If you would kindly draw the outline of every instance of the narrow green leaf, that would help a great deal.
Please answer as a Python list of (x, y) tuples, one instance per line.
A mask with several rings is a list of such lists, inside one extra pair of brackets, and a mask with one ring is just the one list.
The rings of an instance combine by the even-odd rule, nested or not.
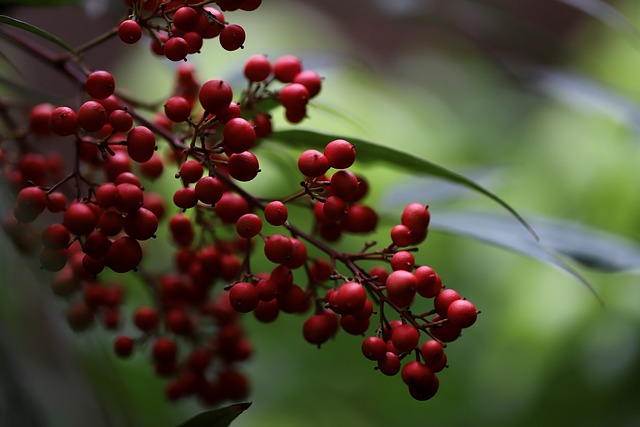
[(358, 138), (340, 136), (305, 130), (285, 130), (274, 132), (270, 137), (272, 141), (283, 143), (289, 146), (299, 146), (306, 149), (313, 148), (322, 151), (327, 143), (335, 139), (346, 139), (355, 145), (358, 153), (358, 162), (364, 163), (383, 162), (397, 166), (408, 172), (437, 177), (466, 187), (477, 191), (495, 201), (508, 211), (537, 239), (537, 235), (533, 229), (516, 210), (499, 197), (475, 182), (459, 174), (413, 154), (398, 150), (388, 146)]
[(248, 409), (251, 404), (250, 402), (244, 403), (235, 404), (225, 407), (207, 411), (198, 414), (186, 421), (178, 425), (177, 427), (226, 427), (239, 415), (247, 409)]
[(26, 22), (4, 15), (0, 15), (0, 23), (6, 24), (26, 31), (48, 40), (56, 44), (74, 55), (78, 55), (74, 49), (58, 38), (45, 31)]
[(529, 257), (559, 268), (573, 276), (599, 298), (596, 292), (586, 279), (564, 261), (568, 259), (586, 267), (605, 272), (640, 272), (640, 247), (638, 243), (622, 237), (573, 222), (544, 218), (535, 218), (530, 221), (540, 235), (540, 241), (532, 241), (521, 229), (505, 219), (504, 215), (481, 212), (459, 211), (446, 211), (432, 216), (430, 227), (433, 229), (470, 237)]

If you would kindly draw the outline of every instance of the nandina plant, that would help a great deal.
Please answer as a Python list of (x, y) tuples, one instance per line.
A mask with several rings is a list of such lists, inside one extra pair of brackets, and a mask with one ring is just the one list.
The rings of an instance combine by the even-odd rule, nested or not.
[[(65, 104), (41, 103), (24, 108), (10, 99), (0, 99), (1, 138), (0, 163), (4, 184), (13, 191), (13, 209), (3, 213), (3, 229), (19, 249), (38, 258), (41, 268), (50, 272), (51, 290), (65, 301), (69, 326), (76, 331), (98, 326), (113, 332), (113, 352), (124, 360), (136, 352), (146, 353), (157, 374), (165, 379), (167, 400), (196, 399), (208, 407), (248, 398), (251, 386), (240, 365), (252, 355), (253, 347), (242, 326), (242, 315), (250, 313), (263, 323), (275, 322), (280, 315), (297, 314), (304, 316), (298, 336), (319, 348), (339, 332), (362, 337), (361, 354), (380, 374), (399, 377), (407, 386), (408, 396), (421, 401), (432, 399), (438, 391), (441, 373), (447, 365), (446, 347), (476, 322), (479, 313), (474, 304), (449, 286), (431, 266), (419, 263), (414, 256), (428, 237), (431, 215), (427, 200), (415, 200), (397, 212), (395, 224), (383, 232), (387, 239), (373, 243), (366, 238), (378, 228), (379, 212), (367, 203), (367, 193), (375, 181), (350, 169), (362, 158), (384, 160), (386, 155), (427, 172), (472, 188), (496, 200), (527, 225), (505, 202), (466, 178), (414, 156), (348, 136), (273, 129), (272, 114), (283, 114), (290, 128), (308, 120), (307, 111), (329, 81), (303, 65), (303, 59), (289, 54), (271, 58), (263, 54), (252, 55), (238, 72), (247, 83), (241, 89), (220, 78), (203, 78), (189, 60), (205, 43), (218, 42), (224, 54), (244, 47), (245, 29), (231, 21), (234, 12), (260, 13), (260, 0), (216, 1), (189, 1), (123, 0), (121, 18), (107, 34), (73, 48), (53, 35), (25, 23), (3, 15), (0, 35), (77, 85)], [(176, 63), (173, 91), (161, 106), (137, 97), (134, 90), (122, 91), (109, 69), (95, 69), (82, 54), (104, 43), (137, 44), (146, 40), (157, 59)], [(295, 162), (297, 191), (267, 197), (250, 191), (244, 183), (262, 179), (261, 151), (275, 148), (284, 140), (299, 148)], [(151, 294), (150, 303), (133, 307), (131, 319), (121, 316), (123, 306), (137, 303), (127, 300), (122, 284), (109, 281), (107, 272), (138, 277)], [(147, 254), (162, 226), (171, 242), (173, 264), (160, 271), (146, 269)], [(177, 188), (168, 195), (147, 191), (144, 186), (164, 174), (175, 178)], [(25, 30), (65, 49), (61, 54), (24, 36)], [(361, 251), (344, 250), (343, 240), (361, 239)], [(134, 325), (136, 334), (122, 333), (123, 325)]]

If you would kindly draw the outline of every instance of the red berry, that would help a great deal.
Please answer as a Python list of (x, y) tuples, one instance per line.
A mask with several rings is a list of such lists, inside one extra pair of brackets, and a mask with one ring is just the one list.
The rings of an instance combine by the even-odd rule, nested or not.
[(214, 177), (208, 176), (202, 178), (198, 180), (195, 186), (196, 195), (201, 202), (205, 204), (212, 205), (219, 201), (221, 199), (225, 189), (224, 185), (221, 181)]
[(276, 59), (273, 64), (273, 68), (274, 74), (276, 79), (282, 82), (287, 83), (292, 82), (292, 81), (298, 73), (302, 71), (302, 65), (301, 61), (297, 57), (290, 55), (285, 55)]
[(68, 230), (64, 225), (60, 224), (51, 224), (42, 231), (41, 239), (43, 244), (45, 248), (52, 249), (60, 249), (65, 248), (69, 244), (70, 240), (70, 234)]
[(189, 45), (187, 41), (182, 37), (174, 36), (165, 42), (164, 50), (164, 54), (166, 58), (172, 61), (176, 62), (185, 59), (189, 52)]
[(198, 24), (199, 20), (199, 13), (194, 9), (190, 7), (180, 7), (175, 11), (173, 18), (173, 23), (178, 30), (186, 32), (194, 30)]
[(305, 108), (310, 98), (309, 92), (306, 87), (298, 83), (290, 83), (282, 88), (279, 93), (279, 101), (285, 109), (299, 111)]
[(266, 221), (270, 224), (275, 226), (279, 226), (284, 224), (287, 220), (288, 216), (288, 211), (285, 204), (279, 201), (272, 201), (265, 206), (264, 212)]
[(336, 314), (328, 310), (324, 310), (322, 313), (313, 315), (304, 322), (303, 329), (303, 335), (306, 341), (312, 344), (320, 345), (328, 341), (336, 332), (339, 326)]
[(240, 217), (236, 223), (236, 230), (239, 235), (244, 238), (251, 238), (257, 235), (261, 231), (262, 227), (262, 220), (256, 215), (252, 213), (248, 213)]
[(177, 347), (176, 343), (172, 340), (168, 338), (164, 337), (159, 337), (153, 342), (152, 349), (152, 356), (155, 361), (159, 363), (163, 363), (172, 362), (176, 360), (177, 354)]
[(414, 257), (409, 251), (399, 251), (393, 255), (390, 262), (391, 266), (394, 271), (399, 270), (405, 270), (410, 272), (414, 269), (415, 261)]
[(158, 219), (154, 213), (143, 207), (142, 207), (137, 210), (128, 214), (125, 218), (123, 224), (125, 233), (137, 240), (147, 240), (154, 236), (158, 226)]
[(272, 69), (270, 61), (263, 54), (258, 54), (250, 57), (245, 64), (244, 69), (244, 74), (247, 79), (252, 82), (261, 82), (267, 79), (271, 73)]
[(405, 207), (401, 216), (401, 223), (411, 229), (417, 231), (424, 230), (428, 227), (430, 220), (430, 214), (427, 207), (419, 203), (411, 203)]
[(189, 184), (193, 183), (198, 182), (204, 173), (204, 169), (202, 165), (199, 161), (193, 160), (186, 160), (180, 167), (179, 171), (179, 175), (185, 184)]
[(124, 358), (130, 357), (133, 351), (134, 341), (131, 337), (124, 335), (119, 335), (114, 341), (114, 350), (117, 356)]
[(327, 144), (324, 150), (324, 154), (327, 158), (330, 166), (336, 169), (345, 169), (351, 166), (355, 161), (356, 157), (355, 146), (346, 140), (338, 139)]
[(109, 268), (118, 273), (124, 273), (133, 270), (138, 266), (142, 259), (142, 250), (138, 241), (128, 236), (124, 236), (115, 240), (110, 246), (105, 258), (105, 263)]
[(467, 328), (474, 324), (477, 318), (478, 313), (473, 303), (467, 300), (459, 299), (452, 302), (449, 305), (447, 309), (447, 317), (451, 325), (461, 328)]
[(116, 131), (121, 132), (128, 132), (131, 128), (133, 124), (133, 119), (131, 115), (127, 111), (123, 110), (116, 109), (109, 114), (108, 120), (111, 125)]
[(305, 70), (300, 72), (293, 78), (292, 83), (297, 83), (301, 84), (306, 87), (309, 93), (309, 97), (312, 98), (318, 94), (321, 90), (322, 80), (320, 76), (314, 71), (310, 70)]
[(234, 24), (229, 24), (222, 30), (219, 36), (219, 40), (220, 44), (225, 50), (229, 51), (233, 51), (243, 47), (244, 42), (246, 38), (246, 34), (244, 30), (240, 25)]
[(235, 153), (230, 156), (228, 162), (228, 171), (230, 176), (237, 180), (245, 182), (253, 180), (257, 175), (260, 172), (258, 159), (254, 154), (248, 151), (246, 151), (239, 153)]
[(378, 360), (378, 367), (380, 371), (385, 375), (389, 376), (393, 376), (400, 372), (401, 367), (401, 363), (397, 355), (391, 352), (386, 352), (384, 358)]
[(357, 193), (358, 187), (358, 180), (355, 174), (346, 170), (339, 170), (332, 175), (330, 180), (331, 190), (333, 194), (347, 201), (350, 201), (354, 199)]
[(63, 221), (64, 226), (74, 235), (82, 236), (87, 235), (92, 231), (93, 231), (97, 224), (97, 219), (93, 210), (86, 204), (77, 202), (69, 205), (64, 214)]
[[(435, 324), (429, 328), (429, 333), (435, 338), (443, 342), (451, 342), (456, 340), (460, 336), (461, 332), (461, 328), (446, 322), (441, 324)], [(434, 323), (442, 321), (442, 318), (437, 314), (432, 320)]]
[(167, 117), (172, 121), (177, 123), (185, 121), (188, 119), (191, 113), (191, 104), (186, 98), (182, 96), (177, 95), (169, 98), (164, 105), (164, 111)]
[(87, 101), (79, 108), (77, 116), (79, 126), (86, 131), (93, 132), (100, 130), (105, 124), (108, 118), (106, 110), (102, 104), (96, 101)]
[(422, 345), (420, 349), (420, 353), (425, 364), (429, 366), (438, 364), (445, 355), (443, 347), (438, 341), (434, 340), (426, 340)]
[(194, 187), (184, 187), (175, 191), (173, 197), (173, 201), (176, 206), (182, 209), (188, 209), (192, 208), (196, 206), (198, 202), (198, 198), (195, 191)]
[(363, 342), (361, 346), (361, 350), (363, 354), (366, 358), (370, 360), (377, 361), (383, 359), (386, 355), (386, 344), (381, 338), (377, 337), (367, 337)]
[(132, 20), (125, 20), (119, 25), (118, 32), (119, 37), (124, 43), (129, 44), (135, 44), (141, 39), (142, 35), (142, 30), (140, 26), (136, 21)]
[(437, 313), (442, 317), (446, 317), (448, 308), (451, 303), (456, 300), (460, 300), (460, 296), (458, 292), (452, 289), (444, 289), (435, 296), (434, 303), (434, 307)]
[(320, 177), (328, 170), (329, 166), (328, 161), (324, 155), (318, 151), (311, 149), (303, 152), (298, 159), (298, 168), (302, 174), (308, 177)]
[(156, 141), (154, 133), (151, 130), (144, 126), (136, 126), (130, 130), (127, 136), (127, 151), (130, 157), (136, 162), (141, 163), (148, 161), (152, 156), (156, 147)]
[(267, 258), (272, 262), (280, 264), (285, 263), (290, 258), (293, 251), (293, 244), (290, 238), (280, 234), (276, 234), (267, 238), (264, 248), (264, 252)]
[(232, 224), (236, 222), (240, 216), (250, 211), (250, 207), (248, 203), (244, 198), (237, 194), (229, 192), (225, 192), (220, 200), (215, 204), (214, 211), (224, 223)]
[(348, 282), (343, 284), (338, 288), (334, 302), (333, 310), (340, 314), (351, 314), (360, 310), (364, 305), (367, 298), (366, 290), (360, 283), (354, 282)]
[(259, 301), (259, 292), (253, 284), (246, 282), (237, 282), (229, 291), (229, 300), (234, 309), (239, 312), (246, 313), (252, 311), (257, 305)]
[(60, 136), (67, 136), (72, 135), (77, 131), (78, 125), (78, 120), (76, 112), (72, 109), (68, 107), (63, 106), (55, 108), (51, 113), (50, 118), (50, 127), (52, 132)]
[(442, 281), (438, 274), (429, 266), (420, 266), (413, 272), (417, 280), (417, 292), (422, 296), (426, 298), (431, 298), (436, 296), (442, 289)]
[(115, 81), (111, 73), (104, 71), (95, 71), (88, 76), (86, 80), (86, 92), (92, 97), (96, 99), (105, 99), (114, 93), (115, 85)]
[(41, 136), (45, 136), (51, 134), (50, 122), (51, 118), (51, 114), (55, 108), (51, 103), (42, 103), (34, 106), (30, 111), (28, 120), (29, 122), (29, 130), (35, 134)]
[(232, 102), (233, 94), (231, 87), (225, 82), (221, 80), (210, 80), (203, 84), (199, 92), (199, 100), (203, 108), (210, 114), (215, 114), (227, 107)]
[(230, 150), (233, 153), (238, 153), (249, 150), (255, 145), (256, 135), (252, 124), (243, 118), (234, 118), (225, 123), (223, 130), (223, 143), (226, 149)]
[(32, 186), (23, 188), (17, 195), (15, 214), (19, 222), (30, 222), (36, 219), (45, 209), (47, 205), (47, 197), (45, 191), (38, 187)]
[(127, 213), (133, 212), (139, 209), (143, 204), (144, 200), (144, 196), (141, 188), (134, 184), (124, 182), (116, 186), (118, 197), (115, 206), (120, 212)]
[(395, 347), (403, 353), (407, 353), (411, 351), (417, 347), (419, 342), (420, 334), (418, 330), (413, 326), (408, 324), (404, 324), (397, 327), (392, 330), (391, 339)]
[(158, 311), (155, 308), (143, 306), (138, 308), (134, 311), (133, 318), (134, 323), (137, 328), (144, 332), (150, 332), (154, 330), (158, 326), (160, 318)]
[(398, 270), (391, 273), (387, 278), (385, 284), (388, 297), (394, 303), (402, 307), (410, 305), (416, 293), (417, 281), (412, 273), (404, 270)]

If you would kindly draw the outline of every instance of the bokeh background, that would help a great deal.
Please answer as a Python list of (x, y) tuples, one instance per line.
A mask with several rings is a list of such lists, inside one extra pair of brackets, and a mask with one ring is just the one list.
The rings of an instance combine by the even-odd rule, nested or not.
[[(569, 221), (621, 236), (636, 245), (640, 236), (640, 78), (640, 5), (637, 1), (537, 0), (514, 2), (507, 0), (370, 0), (357, 2), (266, 0), (256, 13), (231, 12), (226, 18), (246, 27), (248, 38), (244, 50), (226, 54), (215, 42), (190, 59), (203, 79), (221, 77), (241, 86), (241, 65), (251, 55), (262, 52), (272, 58), (289, 52), (302, 58), (305, 68), (317, 70), (325, 79), (323, 89), (302, 128), (372, 140), (408, 151), (472, 178), (504, 199), (527, 219), (550, 218)], [(360, 167), (373, 188), (367, 200), (385, 215), (377, 237), (383, 241), (405, 202), (417, 200), (430, 205), (435, 226), (418, 254), (418, 262), (435, 267), (447, 286), (457, 289), (482, 311), (477, 324), (447, 348), (449, 367), (440, 375), (441, 387), (434, 400), (413, 402), (399, 378), (383, 377), (360, 355), (360, 338), (341, 333), (319, 350), (302, 339), (303, 316), (282, 315), (275, 324), (259, 324), (249, 315), (244, 320), (257, 353), (245, 367), (252, 377), (252, 406), (232, 424), (239, 427), (434, 425), (561, 426), (640, 426), (640, 290), (637, 267), (605, 272), (567, 260), (597, 291), (604, 306), (573, 276), (550, 265), (446, 230), (447, 218), (458, 218), (458, 225), (470, 228), (487, 226), (476, 218), (505, 212), (487, 197), (382, 163)], [(169, 404), (163, 398), (163, 381), (156, 379), (144, 353), (125, 362), (111, 355), (112, 334), (96, 329), (74, 336), (64, 322), (64, 304), (50, 295), (47, 273), (38, 271), (36, 261), (22, 258), (3, 236), (0, 240), (0, 419), (11, 425), (52, 426), (174, 426), (204, 408), (193, 402)], [(152, 100), (169, 96), (175, 67), (150, 55), (147, 43), (124, 47), (114, 41), (88, 55), (95, 67), (108, 67), (122, 86)], [(68, 41), (101, 33), (120, 18), (119, 2), (87, 1), (83, 10), (66, 7), (41, 9), (5, 8), (5, 12), (33, 23)], [(63, 97), (65, 86), (45, 70), (31, 65), (4, 42), (0, 48), (18, 63), (25, 82)], [(253, 186), (256, 192), (296, 187), (268, 168), (301, 150), (278, 147), (278, 158), (264, 149), (264, 181)], [(513, 217), (492, 223), (494, 231), (519, 229)], [(170, 259), (167, 251), (158, 250), (149, 264), (158, 269)], [(131, 278), (131, 300), (145, 298)], [(359, 248), (364, 240), (352, 238), (345, 245)], [(174, 185), (170, 178), (155, 185), (165, 189)], [(276, 113), (276, 127), (290, 126)]]

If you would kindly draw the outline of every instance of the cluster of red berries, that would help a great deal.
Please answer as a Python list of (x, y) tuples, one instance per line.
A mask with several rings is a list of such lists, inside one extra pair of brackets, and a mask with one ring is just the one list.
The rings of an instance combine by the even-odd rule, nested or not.
[[(237, 96), (225, 80), (213, 79), (200, 83), (191, 64), (178, 65), (173, 92), (151, 120), (139, 111), (143, 105), (118, 94), (113, 76), (103, 69), (78, 78), (80, 71), (68, 74), (85, 88), (83, 101), (74, 107), (39, 104), (30, 109), (24, 125), (2, 110), (11, 135), (1, 139), (0, 169), (16, 195), (14, 208), (4, 219), (3, 228), (21, 250), (40, 250), (40, 267), (55, 273), (52, 291), (68, 301), (67, 319), (74, 330), (86, 330), (98, 319), (105, 328), (116, 331), (131, 323), (136, 333), (120, 333), (114, 341), (114, 352), (124, 359), (136, 352), (147, 352), (157, 374), (168, 378), (166, 393), (171, 400), (195, 395), (208, 405), (245, 398), (250, 384), (238, 365), (252, 355), (252, 347), (240, 323), (240, 313), (251, 313), (262, 322), (273, 322), (281, 313), (306, 315), (301, 334), (309, 342), (320, 347), (340, 331), (365, 337), (361, 350), (385, 376), (400, 373), (414, 399), (429, 400), (440, 385), (437, 375), (448, 363), (443, 348), (476, 321), (476, 307), (452, 289), (444, 289), (439, 275), (429, 266), (417, 265), (413, 254), (427, 236), (431, 213), (423, 203), (410, 203), (403, 211), (399, 223), (390, 230), (389, 243), (377, 250), (370, 242), (358, 253), (341, 252), (337, 245), (345, 234), (369, 234), (379, 225), (377, 211), (363, 203), (369, 189), (366, 179), (350, 170), (356, 160), (356, 146), (344, 139), (328, 140), (322, 151), (309, 148), (297, 157), (299, 191), (267, 199), (251, 194), (243, 184), (260, 176), (259, 149), (273, 132), (270, 113), (274, 102), (283, 107), (288, 123), (300, 123), (305, 117), (309, 101), (321, 91), (322, 79), (315, 71), (303, 70), (301, 59), (287, 54), (271, 61), (265, 55), (254, 55), (246, 61), (243, 72), (250, 85)], [(183, 59), (193, 49), (183, 47), (193, 33), (204, 39), (219, 36), (224, 48), (240, 47), (232, 25), (225, 24), (221, 12), (200, 2), (129, 1), (133, 17), (120, 25), (119, 36), (127, 43), (138, 41), (143, 27), (162, 43), (164, 54), (171, 60)], [(149, 291), (150, 300), (134, 308), (130, 320), (120, 316), (127, 297), (124, 281), (105, 280), (104, 268), (118, 274), (135, 274)], [(160, 227), (167, 227), (173, 250), (173, 264), (158, 272), (146, 271), (144, 258)], [(178, 185), (170, 200), (143, 187), (160, 176), (170, 167)], [(215, 1), (221, 10), (256, 9), (260, 1)], [(416, 315), (412, 310), (416, 296), (433, 300), (433, 309)], [(58, 151), (44, 148), (46, 137), (72, 143)], [(306, 212), (311, 225), (307, 230), (299, 226), (299, 212)], [(261, 271), (254, 270), (258, 258), (271, 266)], [(361, 263), (374, 261), (377, 265), (365, 270)], [(296, 214), (290, 217), (288, 207), (296, 204)], [(413, 353), (415, 360), (403, 364)]]
[[(151, 50), (159, 56), (163, 56), (172, 61), (181, 61), (186, 59), (188, 55), (198, 53), (203, 46), (204, 40), (217, 38), (222, 48), (229, 51), (233, 51), (243, 47), (246, 36), (244, 29), (240, 25), (227, 23), (223, 12), (239, 10), (252, 11), (260, 6), (262, 0), (220, 0), (213, 2), (204, 2), (200, 0), (179, 1), (151, 0), (126, 0), (126, 4), (131, 8), (130, 17), (119, 24), (118, 31), (118, 36), (124, 43), (134, 44), (140, 41), (145, 30), (152, 37)], [(206, 3), (216, 3), (218, 8), (207, 6)]]

